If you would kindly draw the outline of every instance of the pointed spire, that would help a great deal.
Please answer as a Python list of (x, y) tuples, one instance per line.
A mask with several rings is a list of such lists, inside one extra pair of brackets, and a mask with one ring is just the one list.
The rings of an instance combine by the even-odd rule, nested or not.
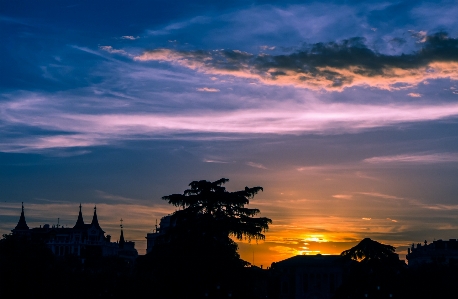
[(74, 227), (75, 228), (84, 228), (84, 222), (82, 214), (82, 207), (80, 202), (79, 209), (79, 213), (77, 221)]
[(94, 206), (94, 213), (93, 218), (91, 224), (93, 226), (99, 227), (100, 228), (98, 221), (97, 215), (96, 212), (96, 206)]
[(119, 243), (119, 248), (123, 248), (125, 243), (125, 241), (123, 233), (123, 227), (122, 223), (123, 221), (121, 217), (120, 223), (121, 221), (121, 226), (120, 224), (121, 229), (121, 233)]
[(22, 211), (20, 217), (20, 218), (16, 227), (15, 226), (15, 230), (28, 230), (29, 228), (26, 222), (24, 212), (24, 206), (22, 201)]

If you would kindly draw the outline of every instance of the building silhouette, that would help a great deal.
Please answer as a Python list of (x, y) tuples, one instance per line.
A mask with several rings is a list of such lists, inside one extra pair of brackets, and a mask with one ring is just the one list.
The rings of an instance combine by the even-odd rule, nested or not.
[(119, 242), (118, 257), (122, 258), (130, 263), (134, 263), (137, 257), (138, 257), (138, 253), (136, 249), (135, 248), (135, 242), (131, 241), (126, 241), (124, 238), (123, 228), (122, 221), (123, 221), (121, 218), (121, 232)]
[(146, 240), (147, 238), (147, 246), (146, 253), (150, 253), (151, 252), (153, 247), (157, 242), (157, 238), (163, 235), (167, 232), (170, 227), (175, 226), (173, 225), (175, 224), (171, 223), (172, 219), (171, 215), (167, 215), (167, 216), (162, 217), (160, 221), (159, 228), (157, 225), (157, 219), (155, 229), (151, 232), (147, 233)]
[(271, 270), (277, 273), (279, 280), (279, 298), (284, 299), (314, 298), (319, 299), (329, 299), (333, 297), (338, 288), (342, 285), (345, 272), (349, 269), (349, 264), (339, 255), (319, 255), (298, 255), (272, 264)]
[(408, 253), (406, 257), (409, 267), (413, 267), (418, 266), (424, 264), (445, 264), (458, 263), (458, 241), (455, 239), (449, 239), (448, 241), (440, 240), (433, 241), (429, 245), (425, 239), (424, 244), (418, 243), (416, 247), (413, 243), (411, 247), (412, 248), (408, 248)]
[(111, 242), (111, 236), (105, 234), (98, 221), (97, 210), (95, 206), (91, 223), (86, 224), (84, 221), (80, 203), (78, 217), (75, 225), (71, 228), (60, 226), (59, 224), (55, 225), (44, 224), (43, 226), (33, 228), (29, 228), (26, 221), (24, 211), (24, 207), (22, 204), (22, 211), (17, 225), (12, 231), (13, 236), (23, 237), (35, 242), (42, 242), (57, 256), (65, 256), (69, 255), (76, 256), (82, 259), (90, 257), (101, 257), (118, 256), (133, 262), (138, 255), (134, 242), (125, 241), (122, 224), (121, 229), (120, 242)]

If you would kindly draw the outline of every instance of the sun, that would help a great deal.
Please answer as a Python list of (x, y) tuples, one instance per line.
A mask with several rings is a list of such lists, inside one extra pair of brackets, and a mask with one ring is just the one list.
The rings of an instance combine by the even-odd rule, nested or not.
[(302, 238), (304, 242), (328, 242), (324, 235), (317, 235), (313, 234), (315, 235), (307, 235), (303, 237)]

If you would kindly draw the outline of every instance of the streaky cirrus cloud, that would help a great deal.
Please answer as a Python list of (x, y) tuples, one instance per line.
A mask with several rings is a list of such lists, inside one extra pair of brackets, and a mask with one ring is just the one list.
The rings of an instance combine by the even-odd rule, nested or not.
[(226, 75), (257, 80), (270, 85), (289, 85), (316, 90), (341, 91), (345, 88), (356, 86), (368, 86), (388, 90), (396, 90), (409, 88), (427, 80), (446, 78), (453, 80), (458, 80), (458, 39), (450, 37), (444, 31), (426, 37), (419, 50), (409, 54), (395, 55), (381, 54), (367, 47), (363, 38), (356, 38), (345, 40), (340, 42), (318, 43), (304, 49), (285, 55), (254, 54), (238, 50), (184, 51), (162, 48), (145, 51), (140, 55), (135, 56), (133, 60), (142, 61), (159, 61), (172, 63), (204, 73), (214, 75)]
[(111, 46), (99, 46), (100, 49), (109, 53), (113, 54), (117, 54), (129, 56), (129, 54), (124, 50), (120, 49), (116, 49)]
[(276, 47), (274, 46), (270, 46), (264, 45), (259, 47), (261, 48), (259, 49), (266, 50), (275, 50)]
[(204, 92), (220, 92), (220, 89), (214, 88), (204, 87), (202, 88), (197, 88), (197, 91)]
[(351, 199), (354, 197), (350, 194), (336, 194), (331, 196), (334, 198), (341, 199)]
[(364, 159), (364, 162), (376, 164), (389, 163), (401, 163), (422, 164), (443, 163), (458, 162), (458, 153), (434, 153), (426, 154), (424, 153), (416, 154), (406, 154), (389, 156), (385, 156), (375, 157)]
[(388, 199), (392, 199), (403, 200), (404, 198), (392, 195), (385, 194), (376, 192), (355, 192), (358, 194), (373, 197)]
[(135, 40), (141, 38), (139, 36), (133, 37), (135, 36), (123, 36), (120, 38), (130, 40)]
[(433, 210), (458, 210), (458, 205), (449, 205), (441, 204), (437, 204), (435, 205), (431, 205), (425, 206), (425, 208)]
[[(154, 138), (162, 134), (169, 135), (187, 133), (204, 133), (216, 136), (224, 134), (306, 134), (310, 133), (331, 134), (362, 131), (383, 126), (391, 126), (403, 123), (444, 119), (458, 116), (458, 103), (430, 104), (394, 104), (385, 106), (368, 104), (335, 103), (331, 104), (320, 102), (302, 104), (285, 102), (261, 109), (246, 108), (229, 111), (201, 110), (197, 112), (193, 110), (174, 113), (146, 112), (127, 112), (115, 111), (111, 113), (91, 114), (66, 111), (47, 110), (46, 99), (33, 100), (27, 98), (2, 104), (0, 114), (4, 125), (32, 127), (55, 132), (51, 135), (32, 135), (0, 141), (0, 151), (38, 150), (47, 148), (70, 147), (82, 147), (111, 144), (120, 140)], [(363, 161), (370, 163), (380, 163), (395, 160), (413, 161), (447, 159), (457, 159), (453, 156), (421, 155), (416, 158), (402, 156), (369, 158)]]
[(251, 162), (249, 162), (245, 163), (249, 166), (256, 168), (263, 169), (268, 169), (265, 166), (259, 163)]
[[(10, 140), (4, 140), (4, 142), (0, 142), (0, 151), (7, 152), (21, 152), (38, 151), (55, 148), (73, 148), (106, 145), (110, 143), (107, 138), (97, 134), (91, 134), (81, 133), (79, 134), (71, 134), (47, 136), (40, 136), (16, 138), (14, 141)], [(71, 153), (71, 155), (87, 153), (85, 151), (81, 152)]]
[(208, 163), (214, 163), (223, 164), (227, 164), (231, 162), (229, 162), (220, 160), (210, 159), (203, 159), (203, 162)]

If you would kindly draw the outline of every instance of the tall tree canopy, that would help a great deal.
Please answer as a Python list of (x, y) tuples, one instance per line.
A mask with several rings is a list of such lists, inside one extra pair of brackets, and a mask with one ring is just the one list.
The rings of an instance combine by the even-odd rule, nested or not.
[(342, 252), (341, 255), (344, 256), (349, 257), (354, 260), (359, 261), (365, 262), (372, 261), (376, 261), (399, 260), (398, 256), (395, 252), (395, 247), (388, 245), (382, 244), (369, 238), (364, 238), (360, 243), (353, 247), (349, 249)]
[(399, 260), (398, 256), (395, 252), (395, 247), (385, 244), (383, 244), (369, 238), (365, 238), (357, 245), (340, 253), (343, 256), (359, 262), (353, 263), (347, 278), (336, 294), (335, 298), (389, 298), (393, 296), (396, 298), (406, 298), (398, 295), (399, 290), (402, 286), (400, 276), (405, 266), (404, 261)]
[(183, 237), (182, 233), (189, 235), (202, 234), (211, 236), (221, 240), (228, 237), (234, 237), (240, 241), (245, 238), (249, 240), (253, 239), (257, 240), (266, 238), (263, 233), (268, 229), (268, 224), (272, 223), (271, 219), (264, 217), (254, 218), (260, 211), (257, 209), (246, 208), (245, 205), (249, 204), (249, 200), (256, 194), (264, 189), (261, 187), (246, 187), (242, 191), (229, 192), (222, 185), (230, 180), (223, 178), (213, 182), (204, 180), (198, 181), (194, 181), (189, 184), (190, 189), (185, 190), (183, 194), (174, 194), (162, 197), (169, 203), (182, 209), (175, 212), (172, 217), (172, 221), (175, 225), (174, 229), (170, 232), (176, 233), (176, 237)]
[[(237, 251), (238, 247), (234, 239), (261, 240), (265, 238), (265, 232), (272, 221), (265, 217), (255, 217), (261, 212), (257, 209), (252, 209), (245, 207), (257, 192), (263, 191), (262, 187), (247, 187), (243, 190), (232, 192), (227, 191), (223, 185), (230, 180), (223, 178), (213, 182), (204, 180), (191, 182), (188, 189), (181, 194), (174, 194), (162, 197), (171, 204), (180, 208), (171, 215), (171, 225), (162, 236), (157, 239), (156, 244), (142, 262), (144, 271), (140, 277), (153, 277), (155, 292), (164, 298), (197, 298), (209, 296), (240, 298), (251, 298), (246, 291), (252, 289), (247, 269), (243, 267), (249, 264), (241, 259)], [(176, 288), (176, 283), (180, 283), (180, 288)]]

